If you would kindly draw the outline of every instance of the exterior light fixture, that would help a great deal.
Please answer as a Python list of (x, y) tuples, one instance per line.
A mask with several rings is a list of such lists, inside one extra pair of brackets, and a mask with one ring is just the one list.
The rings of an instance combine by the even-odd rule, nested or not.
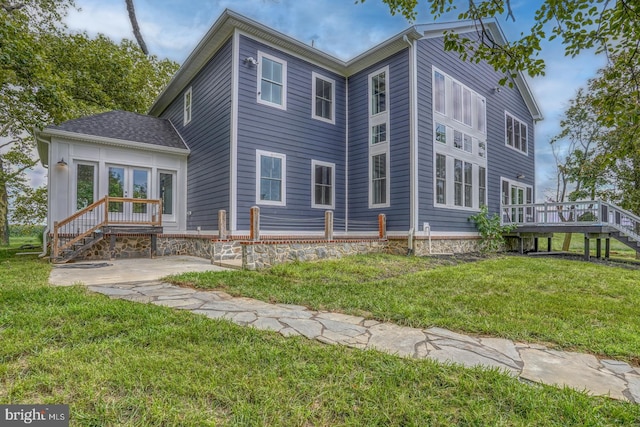
[(66, 163), (63, 157), (57, 162), (57, 165), (61, 167), (66, 167), (67, 165), (67, 161)]
[(520, 173), (515, 177), (518, 179), (524, 179), (525, 177), (526, 176), (522, 173)]
[(258, 61), (252, 57), (249, 57), (245, 58), (244, 62), (255, 66), (256, 65), (258, 64)]

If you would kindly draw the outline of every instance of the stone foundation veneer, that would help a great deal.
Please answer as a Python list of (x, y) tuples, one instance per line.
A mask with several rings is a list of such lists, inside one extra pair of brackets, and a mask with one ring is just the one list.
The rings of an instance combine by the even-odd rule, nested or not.
[(275, 241), (241, 242), (242, 249), (243, 269), (252, 270), (260, 270), (278, 264), (295, 261), (310, 261), (324, 259), (339, 259), (345, 256), (350, 255), (376, 253), (385, 253), (388, 242), (382, 240), (336, 241), (310, 240), (308, 241)]
[[(236, 240), (217, 240), (216, 236), (188, 235), (160, 235), (157, 239), (156, 256), (189, 255), (211, 260), (213, 263), (228, 260), (242, 260), (243, 269), (258, 270), (282, 263), (296, 261), (308, 261), (324, 259), (338, 259), (350, 255), (377, 253), (386, 253), (402, 255), (408, 255), (408, 239), (404, 237), (392, 237), (388, 240), (368, 239), (339, 240), (329, 241), (320, 239), (308, 240), (264, 240), (255, 242), (247, 241), (245, 236)], [(97, 243), (80, 259), (89, 260), (104, 260), (128, 258), (151, 257), (151, 237), (142, 235), (130, 236), (117, 236), (113, 255), (110, 250), (108, 238)], [(428, 239), (419, 237), (413, 240), (414, 246), (413, 256), (424, 256), (454, 253), (470, 253), (479, 251), (481, 241), (479, 237), (442, 237), (432, 238), (430, 252)]]

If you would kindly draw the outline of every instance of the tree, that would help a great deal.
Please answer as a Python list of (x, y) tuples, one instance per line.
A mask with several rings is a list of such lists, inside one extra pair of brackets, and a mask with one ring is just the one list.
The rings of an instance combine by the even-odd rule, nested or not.
[(177, 63), (144, 54), (132, 41), (124, 40), (118, 45), (103, 35), (92, 39), (86, 33), (68, 34), (61, 22), (62, 16), (75, 4), (71, 1), (30, 0), (21, 5), (2, 2), (0, 10), (0, 142), (0, 237), (0, 244), (8, 244), (8, 195), (12, 188), (19, 188), (25, 170), (35, 165), (33, 129), (89, 114), (118, 109), (144, 113), (177, 69)]
[(125, 0), (126, 5), (133, 32), (137, 42), (140, 48), (145, 55), (149, 55), (149, 52), (143, 37), (140, 30), (137, 19), (133, 2), (133, 0)]
[[(541, 42), (546, 39), (551, 40), (559, 38), (565, 46), (565, 55), (574, 57), (584, 50), (592, 49), (611, 58), (628, 51), (632, 59), (636, 56), (640, 34), (640, 4), (633, 0), (546, 0), (541, 2), (535, 13), (535, 22), (528, 33), (523, 32), (520, 39), (503, 44), (494, 39), (485, 26), (488, 19), (504, 16), (515, 21), (516, 17), (510, 0), (457, 1), (451, 0), (427, 0), (428, 8), (434, 19), (455, 10), (459, 10), (458, 18), (474, 20), (478, 28), (476, 40), (451, 32), (445, 34), (445, 49), (457, 52), (463, 59), (475, 62), (486, 61), (505, 76), (501, 83), (505, 83), (518, 72), (526, 72), (532, 77), (544, 75), (545, 67), (544, 61), (538, 57), (541, 50)], [(391, 14), (400, 13), (412, 22), (417, 16), (418, 0), (381, 0), (389, 6)], [(635, 84), (634, 90), (637, 95), (639, 86)], [(359, 0), (361, 4), (367, 0)]]

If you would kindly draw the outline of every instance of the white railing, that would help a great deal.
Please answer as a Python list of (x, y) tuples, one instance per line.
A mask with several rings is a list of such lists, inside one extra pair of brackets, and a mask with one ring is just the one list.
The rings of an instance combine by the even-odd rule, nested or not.
[(633, 214), (611, 203), (595, 200), (593, 201), (557, 202), (529, 204), (521, 204), (501, 205), (501, 221), (502, 225), (515, 224), (521, 226), (566, 226), (570, 225), (585, 226), (608, 226), (616, 229), (632, 239), (640, 241), (640, 217)]

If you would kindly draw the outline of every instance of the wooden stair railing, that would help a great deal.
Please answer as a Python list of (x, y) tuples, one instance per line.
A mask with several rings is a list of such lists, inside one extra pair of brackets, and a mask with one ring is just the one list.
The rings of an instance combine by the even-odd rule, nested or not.
[(103, 227), (114, 224), (123, 225), (137, 225), (162, 226), (162, 201), (157, 199), (140, 199), (104, 196), (105, 197), (80, 210), (62, 221), (54, 222), (51, 259), (59, 259), (63, 251), (68, 250), (80, 241), (97, 232)]

